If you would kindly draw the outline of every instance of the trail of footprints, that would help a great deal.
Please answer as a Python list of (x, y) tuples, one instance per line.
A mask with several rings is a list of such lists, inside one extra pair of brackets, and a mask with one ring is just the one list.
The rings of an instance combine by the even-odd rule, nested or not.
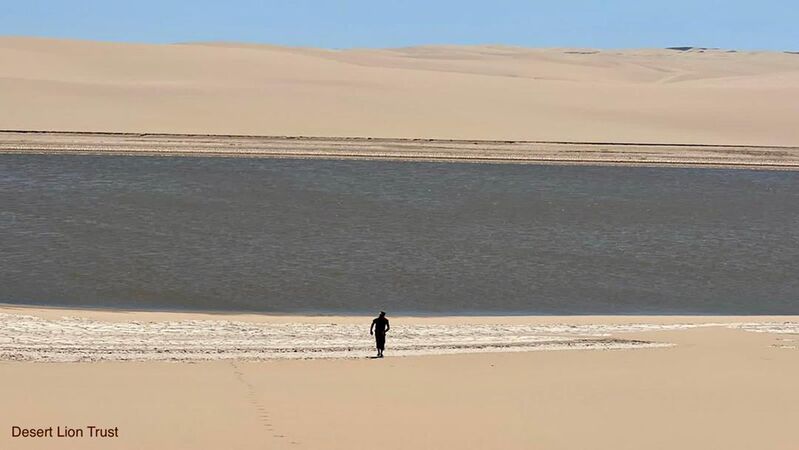
[[(257, 393), (253, 384), (246, 379), (243, 372), (235, 362), (231, 362), (237, 380), (244, 385), (247, 391), (247, 396), (248, 402), (252, 405), (256, 412), (259, 420), (267, 431), (272, 433), (272, 439), (286, 439), (288, 436), (277, 433), (272, 424), (268, 411), (259, 398)], [(290, 441), (290, 445), (296, 445), (300, 442), (294, 441)]]

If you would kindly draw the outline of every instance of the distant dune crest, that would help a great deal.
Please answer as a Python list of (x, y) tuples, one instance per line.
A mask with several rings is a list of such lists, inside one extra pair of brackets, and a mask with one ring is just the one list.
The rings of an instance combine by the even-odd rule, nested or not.
[(799, 60), (793, 52), (743, 52), (696, 47), (633, 50), (539, 49), (499, 46), (426, 46), (409, 48), (332, 50), (229, 43), (195, 43), (166, 45), (128, 44), (15, 37), (0, 37), (0, 95), (5, 107), (0, 110), (0, 128), (4, 129), (374, 137), (545, 140), (766, 145), (798, 145), (799, 129), (794, 124), (799, 110)]

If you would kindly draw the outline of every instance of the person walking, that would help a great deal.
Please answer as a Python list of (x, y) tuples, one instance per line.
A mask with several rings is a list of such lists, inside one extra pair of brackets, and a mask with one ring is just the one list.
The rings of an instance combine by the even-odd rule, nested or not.
[(386, 334), (390, 328), (389, 320), (385, 316), (386, 312), (381, 311), (378, 317), (373, 320), (370, 329), (370, 335), (374, 335), (376, 340), (377, 356), (378, 358), (382, 358), (385, 345)]

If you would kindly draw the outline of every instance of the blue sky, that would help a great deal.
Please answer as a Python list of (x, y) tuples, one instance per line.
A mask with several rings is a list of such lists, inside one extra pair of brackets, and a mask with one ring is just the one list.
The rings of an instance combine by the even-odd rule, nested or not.
[(161, 43), (216, 40), (337, 48), (362, 47), (395, 47), (424, 44), (502, 44), (535, 47), (586, 47), (613, 48), (685, 46), (689, 45), (741, 49), (799, 50), (799, 5), (796, 0), (723, 1), (591, 0), (555, 0), (527, 1), (493, 0), (476, 1), (466, 0), (419, 1), (363, 0), (320, 1), (298, 0), (270, 1), (239, 0), (193, 1), (159, 0), (116, 1), (111, 0), (0, 0), (0, 34)]

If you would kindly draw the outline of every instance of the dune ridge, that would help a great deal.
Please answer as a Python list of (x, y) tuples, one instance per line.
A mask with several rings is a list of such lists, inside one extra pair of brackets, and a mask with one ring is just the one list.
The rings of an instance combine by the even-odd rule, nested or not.
[(426, 46), (409, 48), (333, 50), (230, 43), (134, 44), (0, 36), (0, 129), (209, 134), (351, 137), (438, 138), (442, 139), (676, 143), (784, 146), (799, 145), (799, 130), (795, 125), (799, 104), (799, 56), (785, 52), (734, 52), (710, 49), (649, 49), (633, 50), (537, 49), (497, 46)]

